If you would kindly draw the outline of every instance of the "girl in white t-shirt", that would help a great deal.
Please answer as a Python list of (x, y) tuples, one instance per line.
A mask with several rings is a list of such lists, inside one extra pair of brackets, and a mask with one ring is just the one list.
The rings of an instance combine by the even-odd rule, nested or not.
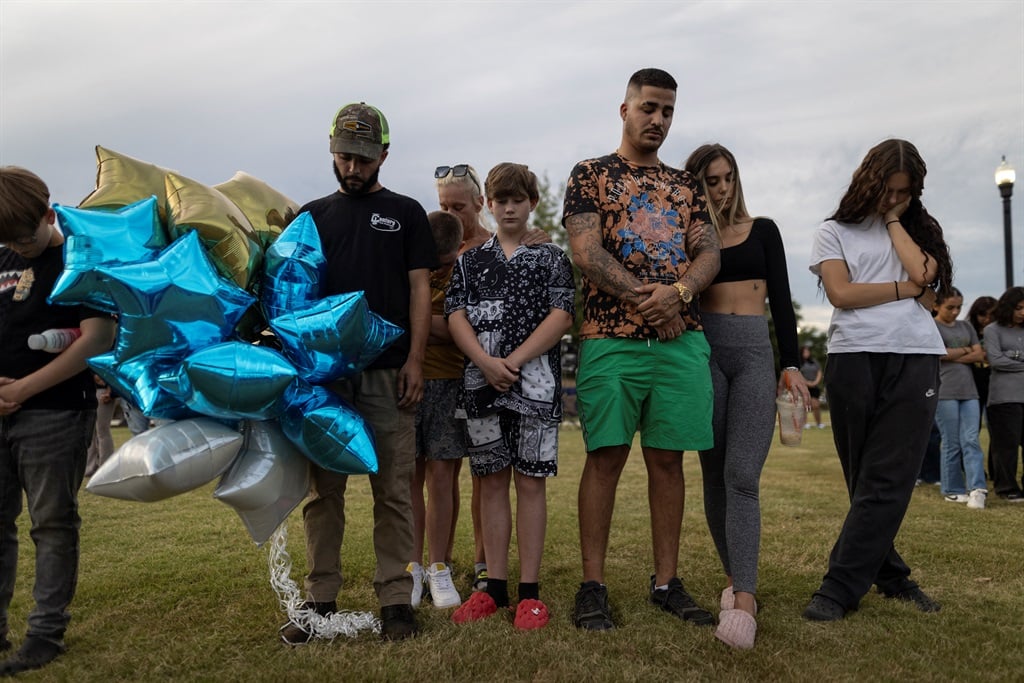
[(886, 597), (907, 601), (925, 612), (941, 608), (909, 578), (910, 570), (893, 546), (912, 494), (928, 440), (938, 400), (939, 358), (947, 352), (930, 313), (936, 289), (945, 293), (951, 284), (951, 261), (939, 224), (920, 205), (926, 167), (916, 148), (908, 141), (889, 139), (873, 147), (856, 170), (836, 212), (816, 232), (810, 268), (817, 275), (834, 309), (830, 325), (825, 383), (829, 399), (834, 439), (850, 496), (850, 509), (829, 559), (828, 572), (804, 613), (805, 618), (822, 622), (842, 619), (875, 584)]

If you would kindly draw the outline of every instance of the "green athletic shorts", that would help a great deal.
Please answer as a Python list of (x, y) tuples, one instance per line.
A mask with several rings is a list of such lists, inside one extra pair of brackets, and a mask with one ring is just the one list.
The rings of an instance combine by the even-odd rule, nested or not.
[(577, 387), (577, 404), (587, 452), (604, 447), (630, 445), (636, 432), (641, 431), (641, 446), (674, 451), (708, 449), (713, 446), (712, 416), (713, 410), (713, 392), (709, 366), (710, 348), (702, 331), (688, 331), (670, 341), (606, 338), (584, 340), (581, 345)]

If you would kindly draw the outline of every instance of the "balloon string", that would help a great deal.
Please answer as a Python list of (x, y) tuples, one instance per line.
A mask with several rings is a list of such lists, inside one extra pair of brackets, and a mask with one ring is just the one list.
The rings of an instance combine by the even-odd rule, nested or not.
[(291, 622), (315, 638), (331, 640), (340, 635), (351, 638), (355, 637), (362, 631), (380, 632), (380, 621), (373, 613), (365, 612), (340, 611), (324, 616), (304, 607), (298, 587), (291, 577), (292, 562), (286, 548), (287, 542), (287, 525), (282, 523), (269, 540), (269, 565), (271, 586), (278, 597), (279, 603)]

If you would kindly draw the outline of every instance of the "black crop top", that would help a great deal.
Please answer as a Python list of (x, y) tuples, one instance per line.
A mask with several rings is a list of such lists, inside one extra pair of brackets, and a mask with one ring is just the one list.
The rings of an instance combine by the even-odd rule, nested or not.
[(778, 228), (772, 220), (765, 218), (756, 218), (746, 239), (737, 245), (722, 248), (720, 254), (721, 269), (712, 284), (759, 279), (766, 280), (769, 305), (774, 323), (776, 339), (778, 345), (782, 367), (799, 367), (799, 357), (796, 321), (788, 279), (788, 273), (783, 243)]

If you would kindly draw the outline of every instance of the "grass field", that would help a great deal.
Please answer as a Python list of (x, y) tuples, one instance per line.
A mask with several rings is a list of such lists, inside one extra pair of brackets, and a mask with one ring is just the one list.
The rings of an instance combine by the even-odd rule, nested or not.
[[(427, 602), (419, 611), (421, 637), (386, 645), (370, 634), (292, 649), (277, 641), (277, 628), (285, 620), (269, 583), (266, 550), (255, 547), (233, 510), (211, 498), (213, 485), (157, 504), (129, 503), (82, 493), (82, 563), (66, 654), (44, 670), (22, 675), (24, 680), (115, 681), (197, 680), (202, 681), (518, 680), (561, 681), (777, 680), (782, 681), (1024, 681), (1024, 506), (994, 500), (981, 512), (943, 501), (936, 486), (918, 487), (897, 544), (923, 588), (945, 606), (939, 614), (924, 614), (871, 593), (845, 621), (829, 624), (808, 623), (799, 616), (825, 570), (826, 559), (846, 510), (845, 493), (829, 430), (807, 430), (802, 447), (773, 447), (762, 480), (763, 527), (758, 646), (751, 652), (733, 652), (713, 638), (712, 629), (689, 626), (653, 609), (646, 601), (651, 561), (645, 474), (638, 452), (632, 456), (619, 486), (606, 577), (619, 629), (599, 634), (580, 632), (571, 625), (570, 615), (581, 572), (576, 527), (576, 490), (584, 456), (579, 430), (565, 429), (562, 434), (560, 475), (549, 483), (549, 525), (541, 588), (553, 621), (539, 632), (518, 633), (501, 617), (465, 626), (451, 624), (448, 611), (434, 610)], [(695, 454), (686, 454), (688, 493), (681, 548), (681, 572), (688, 589), (703, 606), (714, 608), (724, 579), (703, 517), (699, 468)], [(375, 610), (369, 486), (364, 479), (352, 479), (343, 564), (347, 579), (339, 603), (349, 610)], [(32, 552), (23, 515), (20, 575), (11, 612), (12, 639), (20, 641), (31, 600)], [(466, 597), (473, 556), (468, 514), (461, 519), (456, 556), (457, 585)], [(299, 511), (288, 520), (294, 579), (301, 584), (305, 558)], [(464, 500), (468, 500), (468, 475), (464, 472)]]

